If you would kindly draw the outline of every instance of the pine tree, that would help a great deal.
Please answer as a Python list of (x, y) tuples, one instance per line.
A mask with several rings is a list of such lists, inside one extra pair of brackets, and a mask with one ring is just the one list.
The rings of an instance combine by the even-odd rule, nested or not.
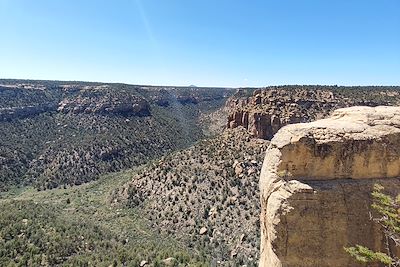
[(355, 258), (358, 262), (366, 263), (379, 262), (391, 267), (400, 266), (400, 259), (393, 255), (391, 255), (389, 244), (394, 242), (395, 246), (400, 246), (400, 194), (395, 198), (383, 192), (384, 187), (378, 184), (375, 184), (372, 194), (373, 200), (372, 208), (376, 211), (377, 215), (373, 220), (381, 225), (386, 239), (386, 252), (379, 252), (373, 251), (366, 247), (359, 245), (352, 247), (344, 247), (345, 251)]

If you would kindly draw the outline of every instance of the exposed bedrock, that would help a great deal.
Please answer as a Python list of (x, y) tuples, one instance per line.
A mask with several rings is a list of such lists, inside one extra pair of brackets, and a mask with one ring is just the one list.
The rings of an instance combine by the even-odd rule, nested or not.
[[(277, 131), (285, 125), (303, 122), (308, 122), (328, 117), (335, 109), (359, 105), (366, 106), (393, 105), (393, 103), (398, 103), (399, 97), (398, 92), (380, 91), (377, 90), (373, 92), (369, 91), (359, 92), (356, 96), (336, 90), (328, 90), (297, 88), (295, 89), (262, 89), (255, 90), (251, 96), (242, 96), (243, 92), (239, 91), (232, 97), (229, 100), (226, 105), (229, 111), (227, 128), (234, 128), (241, 126), (247, 129), (255, 137), (270, 140)], [(391, 97), (387, 96), (391, 92)]]
[(34, 105), (26, 106), (14, 107), (0, 108), (0, 121), (8, 121), (13, 119), (17, 119), (29, 117), (37, 115), (46, 112), (52, 112), (56, 110), (57, 106), (54, 104), (44, 104), (40, 105)]
[[(359, 244), (378, 251), (384, 251), (384, 238), (378, 225), (370, 220), (371, 208), (371, 191), (375, 183), (382, 184), (389, 193), (396, 194), (400, 193), (400, 107), (384, 107), (356, 107), (337, 109), (330, 118), (308, 123), (294, 124), (286, 126), (279, 130), (272, 140), (263, 164), (260, 180), (261, 208), (261, 240), (260, 267), (290, 266), (314, 266), (332, 266), (349, 267), (360, 266), (344, 251), (343, 247)], [(400, 257), (400, 250), (392, 245), (390, 252)]]
[(113, 114), (128, 115), (145, 116), (150, 115), (150, 106), (146, 100), (142, 97), (124, 92), (115, 92), (113, 95), (110, 91), (105, 93), (93, 92), (92, 94), (84, 93), (77, 96), (64, 99), (59, 104), (58, 111), (64, 113), (76, 113)]

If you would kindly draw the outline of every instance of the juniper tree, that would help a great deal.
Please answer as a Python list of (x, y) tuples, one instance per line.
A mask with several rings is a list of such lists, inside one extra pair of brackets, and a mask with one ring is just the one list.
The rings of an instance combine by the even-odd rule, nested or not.
[(361, 245), (357, 245), (353, 247), (344, 247), (345, 251), (355, 258), (358, 262), (366, 263), (379, 262), (392, 267), (400, 266), (400, 259), (395, 256), (397, 255), (392, 255), (390, 248), (390, 244), (394, 244), (396, 247), (400, 246), (400, 194), (395, 197), (393, 197), (383, 192), (384, 187), (378, 184), (375, 184), (372, 194), (373, 202), (371, 206), (376, 212), (377, 216), (372, 219), (381, 225), (385, 236), (385, 252), (377, 252)]

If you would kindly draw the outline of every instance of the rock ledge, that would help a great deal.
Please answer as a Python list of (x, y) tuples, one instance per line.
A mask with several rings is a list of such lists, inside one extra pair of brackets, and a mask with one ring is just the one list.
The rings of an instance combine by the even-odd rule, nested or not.
[(344, 251), (342, 247), (357, 244), (361, 244), (380, 251), (383, 246), (383, 239), (380, 230), (369, 219), (371, 199), (370, 194), (374, 183), (379, 183), (393, 193), (399, 192), (400, 188), (400, 107), (380, 107), (355, 107), (338, 109), (329, 118), (313, 122), (288, 125), (279, 130), (272, 140), (263, 164), (260, 180), (260, 189), (262, 210), (261, 219), (261, 251), (260, 266), (274, 267), (279, 266), (358, 266)]

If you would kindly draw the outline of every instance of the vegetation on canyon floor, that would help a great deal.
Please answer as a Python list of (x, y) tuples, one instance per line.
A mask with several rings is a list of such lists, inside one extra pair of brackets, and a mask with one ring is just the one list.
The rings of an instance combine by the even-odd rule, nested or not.
[(122, 207), (114, 208), (109, 204), (110, 192), (130, 179), (134, 170), (107, 175), (98, 180), (84, 185), (44, 191), (38, 191), (30, 187), (18, 189), (14, 189), (0, 195), (0, 266), (138, 266), (142, 263), (147, 262), (146, 266), (209, 266), (209, 262), (204, 252), (187, 249), (185, 245), (168, 236), (161, 234), (150, 227), (150, 223), (136, 210)]

